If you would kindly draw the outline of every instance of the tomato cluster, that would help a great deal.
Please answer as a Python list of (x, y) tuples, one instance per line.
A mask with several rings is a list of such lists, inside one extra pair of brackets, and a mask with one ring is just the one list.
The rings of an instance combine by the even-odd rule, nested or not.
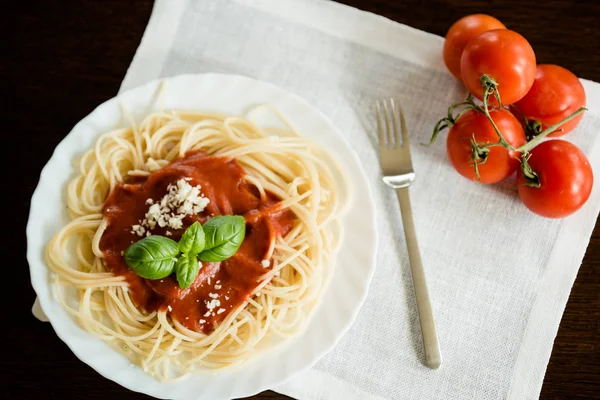
[(585, 91), (578, 78), (568, 70), (556, 65), (543, 64), (537, 65), (534, 51), (526, 39), (518, 33), (508, 29), (498, 20), (488, 15), (477, 14), (465, 17), (456, 22), (447, 32), (443, 53), (444, 61), (449, 71), (464, 84), (470, 93), (466, 101), (450, 106), (447, 117), (439, 121), (434, 130), (432, 143), (443, 128), (450, 128), (447, 140), (447, 150), (449, 158), (456, 171), (468, 179), (490, 184), (506, 179), (519, 169), (517, 180), (519, 197), (530, 210), (545, 217), (558, 218), (567, 216), (578, 210), (589, 198), (593, 183), (593, 173), (588, 159), (578, 147), (564, 140), (543, 140), (549, 136), (562, 136), (573, 130), (580, 122), (586, 101)]

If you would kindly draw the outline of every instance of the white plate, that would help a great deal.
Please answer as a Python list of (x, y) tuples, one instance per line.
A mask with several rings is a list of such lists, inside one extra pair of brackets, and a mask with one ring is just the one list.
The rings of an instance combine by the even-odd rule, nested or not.
[(240, 116), (253, 105), (268, 104), (276, 107), (286, 115), (305, 136), (319, 143), (335, 154), (350, 178), (353, 197), (351, 206), (343, 222), (345, 236), (336, 260), (334, 275), (306, 330), (286, 343), (240, 366), (224, 371), (193, 375), (181, 382), (167, 383), (159, 382), (136, 367), (132, 368), (128, 360), (103, 342), (84, 331), (63, 309), (52, 294), (49, 273), (44, 261), (45, 246), (50, 239), (67, 221), (64, 193), (66, 184), (74, 175), (73, 160), (92, 146), (100, 134), (126, 124), (119, 105), (124, 105), (138, 121), (157, 106), (153, 103), (161, 81), (154, 81), (124, 93), (102, 104), (76, 125), (66, 138), (57, 146), (51, 158), (42, 171), (39, 183), (32, 197), (27, 232), (27, 258), (29, 263), (32, 283), (42, 307), (58, 336), (65, 342), (78, 358), (106, 377), (129, 389), (160, 398), (183, 399), (226, 399), (249, 396), (281, 383), (293, 374), (309, 367), (334, 347), (353, 321), (365, 298), (374, 269), (377, 244), (374, 205), (369, 184), (356, 156), (342, 135), (323, 115), (304, 100), (271, 84), (240, 76), (218, 74), (180, 75), (165, 80), (168, 84), (164, 99), (165, 109), (185, 109), (217, 111)]

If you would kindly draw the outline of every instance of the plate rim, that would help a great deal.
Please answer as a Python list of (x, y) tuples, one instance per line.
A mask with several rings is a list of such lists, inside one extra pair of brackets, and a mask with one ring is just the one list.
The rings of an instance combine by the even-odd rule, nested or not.
[[(236, 80), (245, 81), (251, 84), (266, 87), (288, 98), (310, 110), (313, 118), (319, 118), (345, 147), (347, 152), (360, 175), (355, 179), (365, 184), (365, 188), (361, 188), (368, 204), (371, 218), (367, 218), (372, 250), (368, 270), (364, 276), (365, 282), (360, 293), (355, 293), (356, 305), (351, 310), (345, 324), (334, 331), (333, 336), (334, 340), (311, 357), (310, 361), (301, 366), (293, 368), (267, 384), (256, 384), (240, 392), (239, 385), (232, 385), (229, 396), (238, 397), (251, 395), (283, 383), (294, 375), (311, 367), (334, 348), (354, 322), (365, 301), (375, 270), (379, 239), (376, 224), (376, 208), (372, 187), (361, 164), (360, 159), (344, 135), (322, 111), (297, 94), (272, 83), (239, 74), (211, 73), (190, 73), (155, 79), (120, 93), (96, 106), (93, 110), (75, 124), (55, 147), (49, 159), (41, 170), (38, 182), (31, 196), (28, 218), (26, 226), (27, 257), (31, 283), (43, 311), (47, 301), (57, 301), (51, 292), (47, 298), (39, 295), (41, 285), (47, 285), (52, 291), (50, 282), (43, 282), (35, 277), (34, 269), (45, 269), (49, 273), (45, 259), (39, 264), (35, 252), (44, 252), (46, 242), (35, 248), (30, 245), (31, 230), (36, 227), (32, 215), (40, 201), (42, 182), (56, 158), (62, 152), (68, 151), (64, 148), (69, 138), (92, 120), (94, 115), (111, 106), (111, 102), (119, 104), (121, 99), (136, 91), (142, 92), (154, 87), (160, 87), (161, 83), (175, 80), (196, 79), (200, 81), (213, 79)], [(47, 314), (51, 326), (58, 337), (79, 360), (90, 367), (104, 378), (112, 381), (129, 390), (160, 398), (166, 398), (167, 392), (157, 393), (154, 387), (146, 388), (134, 382), (125, 382), (113, 372), (112, 376), (101, 371), (94, 359), (78, 349), (73, 343), (73, 334), (68, 332), (67, 328), (60, 327), (61, 321), (55, 320)], [(333, 278), (340, 269), (338, 265), (334, 265), (333, 271), (322, 296), (331, 290)], [(87, 339), (99, 341), (112, 350), (111, 346), (82, 329)], [(309, 317), (311, 319), (316, 315), (323, 302), (320, 301)], [(94, 141), (104, 132), (94, 129), (93, 137)], [(296, 336), (284, 341), (289, 345), (300, 336)], [(66, 318), (75, 319), (61, 306)], [(186, 380), (182, 382), (168, 385), (185, 385)], [(339, 255), (336, 253), (334, 263), (337, 264)], [(76, 152), (71, 151), (70, 157), (76, 156)], [(65, 189), (63, 184), (61, 190), (63, 194)], [(344, 242), (348, 233), (344, 233)], [(162, 386), (164, 382), (159, 382), (158, 386)], [(289, 116), (292, 121), (295, 117)], [(75, 322), (80, 329), (79, 323)]]

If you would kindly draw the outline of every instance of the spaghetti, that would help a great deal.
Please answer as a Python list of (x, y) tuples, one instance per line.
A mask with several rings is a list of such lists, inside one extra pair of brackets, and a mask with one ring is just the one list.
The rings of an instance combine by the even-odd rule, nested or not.
[[(146, 371), (161, 380), (177, 379), (191, 373), (222, 368), (242, 362), (257, 353), (301, 331), (331, 276), (332, 258), (340, 242), (339, 218), (347, 204), (345, 185), (341, 170), (333, 157), (321, 148), (301, 137), (287, 120), (275, 110), (262, 106), (249, 113), (250, 117), (266, 109), (275, 112), (288, 128), (260, 127), (251, 119), (208, 113), (181, 111), (161, 111), (148, 115), (137, 127), (130, 117), (131, 127), (104, 133), (96, 143), (78, 162), (79, 172), (67, 187), (67, 206), (72, 220), (52, 238), (47, 247), (47, 264), (53, 272), (57, 297), (65, 309), (74, 316), (85, 330), (104, 340)], [(125, 276), (107, 270), (105, 257), (100, 244), (108, 223), (104, 208), (109, 194), (126, 182), (146, 179), (153, 173), (195, 152), (237, 161), (245, 172), (244, 180), (262, 198), (276, 198), (281, 209), (289, 210), (295, 216), (293, 226), (269, 247), (270, 261), (247, 298), (233, 309), (210, 331), (192, 330), (164, 309), (148, 311), (136, 303), (130, 283)], [(66, 295), (70, 289), (76, 296)]]

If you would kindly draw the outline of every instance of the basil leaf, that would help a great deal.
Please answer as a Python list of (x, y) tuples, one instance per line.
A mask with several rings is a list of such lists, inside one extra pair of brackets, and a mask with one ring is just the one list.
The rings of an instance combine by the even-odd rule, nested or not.
[(181, 254), (176, 263), (175, 266), (176, 275), (178, 283), (181, 289), (185, 289), (189, 287), (195, 280), (200, 268), (199, 262), (197, 259), (196, 255), (190, 254)]
[(205, 248), (203, 252), (199, 254), (200, 261), (215, 262), (222, 261), (232, 256), (238, 249), (244, 240), (245, 234), (245, 219), (241, 216), (232, 216), (221, 216), (215, 217), (207, 221), (203, 226), (205, 237)]
[(182, 236), (178, 244), (179, 249), (183, 253), (188, 253), (193, 255), (197, 255), (203, 251), (205, 247), (205, 234), (201, 224), (197, 221), (190, 225), (186, 230)]
[(153, 235), (144, 238), (128, 247), (124, 253), (124, 257), (127, 264), (132, 271), (142, 278), (154, 280), (161, 279), (168, 276), (173, 272), (176, 258), (179, 253), (179, 248), (174, 240), (161, 236)]

